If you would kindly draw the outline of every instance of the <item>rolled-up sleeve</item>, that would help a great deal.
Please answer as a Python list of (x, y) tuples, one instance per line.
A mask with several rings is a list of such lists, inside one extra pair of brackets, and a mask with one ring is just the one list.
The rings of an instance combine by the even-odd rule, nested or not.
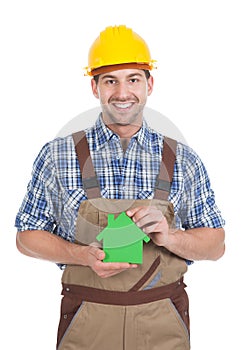
[(28, 185), (26, 194), (16, 217), (15, 224), (18, 231), (33, 230), (45, 230), (51, 232), (53, 232), (56, 225), (54, 214), (54, 198), (57, 194), (54, 164), (51, 160), (51, 156), (49, 146), (49, 144), (46, 144), (39, 153), (34, 163), (32, 173), (32, 178)]
[(179, 154), (177, 168), (177, 172), (174, 178), (177, 188), (179, 188), (178, 195), (180, 199), (177, 211), (177, 221), (182, 228), (187, 229), (202, 227), (220, 228), (224, 226), (225, 222), (217, 205), (215, 199), (215, 195), (206, 169), (200, 157), (190, 148), (186, 146), (182, 146)]

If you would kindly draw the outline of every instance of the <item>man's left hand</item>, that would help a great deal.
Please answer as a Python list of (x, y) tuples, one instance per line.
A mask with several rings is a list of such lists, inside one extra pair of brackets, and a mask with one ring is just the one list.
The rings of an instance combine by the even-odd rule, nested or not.
[(130, 209), (125, 213), (132, 218), (133, 222), (147, 234), (157, 246), (164, 246), (167, 244), (169, 235), (169, 226), (165, 217), (162, 213), (162, 211), (152, 206), (143, 206)]

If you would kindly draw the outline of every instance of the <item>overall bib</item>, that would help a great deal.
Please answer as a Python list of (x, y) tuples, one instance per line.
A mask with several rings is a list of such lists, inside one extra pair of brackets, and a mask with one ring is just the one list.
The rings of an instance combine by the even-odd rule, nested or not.
[[(108, 278), (101, 278), (87, 266), (68, 265), (63, 272), (62, 281), (63, 288), (62, 293), (61, 314), (58, 332), (57, 350), (190, 350), (189, 333), (189, 303), (183, 280), (183, 276), (187, 269), (186, 261), (170, 252), (163, 247), (158, 247), (151, 240), (148, 244), (143, 242), (143, 263), (135, 269), (130, 269)], [(82, 202), (79, 209), (76, 226), (76, 244), (97, 244), (96, 237), (106, 226), (108, 214), (112, 213), (118, 216), (122, 211), (139, 206), (154, 206), (163, 212), (171, 228), (174, 218), (173, 204), (167, 201), (171, 185), (175, 161), (176, 141), (164, 137), (162, 160), (155, 187), (154, 198), (149, 200), (117, 200), (101, 198), (98, 182), (90, 155), (87, 140), (83, 131), (73, 134), (76, 150), (81, 170), (83, 185), (86, 191), (88, 200)]]

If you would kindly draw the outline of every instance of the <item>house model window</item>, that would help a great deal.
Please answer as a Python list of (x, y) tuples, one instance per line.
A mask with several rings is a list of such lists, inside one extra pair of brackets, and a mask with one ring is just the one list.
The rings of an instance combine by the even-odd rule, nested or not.
[(122, 212), (119, 216), (115, 218), (114, 214), (108, 214), (108, 223), (106, 227), (97, 235), (96, 239), (99, 241), (103, 240), (103, 249), (106, 255), (103, 261), (106, 262), (127, 262), (131, 263), (142, 264), (143, 260), (143, 241), (148, 242), (150, 241), (150, 238), (133, 222), (131, 218), (127, 216), (125, 212)]

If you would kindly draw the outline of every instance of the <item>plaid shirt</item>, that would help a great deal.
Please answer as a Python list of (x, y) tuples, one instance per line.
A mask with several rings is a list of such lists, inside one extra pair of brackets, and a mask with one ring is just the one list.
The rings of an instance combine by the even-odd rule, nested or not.
[[(46, 144), (42, 149), (34, 162), (32, 178), (28, 186), (27, 192), (17, 215), (15, 224), (18, 231), (31, 230), (46, 230), (56, 234), (70, 241), (74, 241), (77, 213), (81, 202), (87, 199), (86, 194), (82, 186), (81, 174), (72, 137), (72, 135), (62, 138), (58, 138)], [(144, 120), (142, 127), (132, 138), (125, 153), (123, 153), (119, 137), (106, 127), (100, 115), (94, 126), (86, 130), (86, 134), (89, 145), (91, 155), (100, 185), (102, 197), (116, 199), (153, 199), (155, 182), (159, 169), (162, 153), (163, 136), (157, 132), (148, 127)], [(175, 213), (176, 227), (187, 229), (201, 227), (222, 227), (224, 222), (216, 205), (214, 196), (206, 170), (200, 159), (194, 151), (186, 145), (178, 143), (176, 160), (172, 185), (169, 197), (169, 201), (173, 203)]]

